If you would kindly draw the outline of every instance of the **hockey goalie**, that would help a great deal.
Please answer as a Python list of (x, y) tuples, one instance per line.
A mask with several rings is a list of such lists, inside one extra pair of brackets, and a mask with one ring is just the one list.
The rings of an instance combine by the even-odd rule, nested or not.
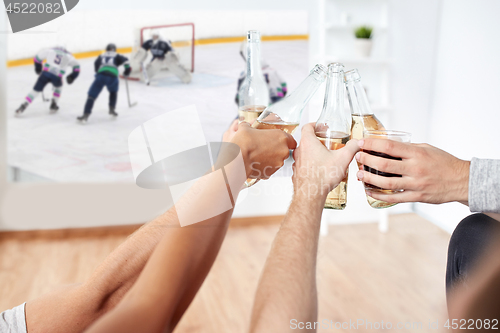
[[(190, 83), (192, 78), (190, 71), (183, 66), (179, 60), (179, 56), (172, 46), (170, 41), (163, 39), (157, 31), (153, 31), (152, 35), (152, 39), (145, 41), (138, 50), (131, 58), (131, 66), (133, 70), (131, 74), (131, 78), (136, 78), (149, 85), (151, 80), (162, 70), (166, 69), (175, 75), (184, 83)], [(152, 60), (148, 61), (148, 52), (151, 53), (150, 59)]]

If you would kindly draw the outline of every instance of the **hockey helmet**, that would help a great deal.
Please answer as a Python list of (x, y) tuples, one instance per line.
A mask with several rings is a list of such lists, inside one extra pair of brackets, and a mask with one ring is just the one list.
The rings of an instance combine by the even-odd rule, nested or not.
[(112, 43), (108, 44), (106, 47), (106, 51), (112, 51), (116, 52), (116, 45)]
[(66, 48), (65, 44), (59, 44), (55, 46), (54, 49), (56, 49), (64, 52), (68, 52)]
[(159, 29), (153, 29), (151, 32), (152, 39), (155, 40), (161, 39), (161, 36), (158, 30)]

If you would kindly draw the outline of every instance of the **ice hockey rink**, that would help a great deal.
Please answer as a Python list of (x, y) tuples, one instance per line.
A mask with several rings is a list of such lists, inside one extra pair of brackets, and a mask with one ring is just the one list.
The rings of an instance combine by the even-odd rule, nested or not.
[[(241, 43), (224, 43), (196, 46), (195, 65), (192, 82), (184, 85), (177, 77), (163, 73), (153, 79), (150, 86), (138, 82), (128, 81), (132, 102), (137, 102), (137, 106), (129, 108), (124, 80), (120, 80), (117, 111), (119, 115), (116, 119), (108, 115), (108, 93), (105, 88), (97, 100), (88, 123), (84, 125), (77, 122), (76, 117), (82, 114), (88, 91), (94, 76), (94, 58), (80, 59), (81, 74), (73, 84), (69, 85), (64, 81), (63, 89), (59, 103), (60, 109), (56, 114), (49, 114), (49, 103), (43, 101), (41, 94), (20, 117), (15, 117), (14, 112), (32, 88), (37, 78), (32, 65), (8, 68), (8, 161), (10, 165), (49, 181), (66, 182), (134, 182), (128, 151), (128, 137), (131, 131), (146, 121), (164, 113), (189, 105), (196, 105), (207, 141), (220, 141), (223, 134), (237, 114), (235, 98), (238, 77), (245, 68), (245, 64), (239, 53)], [(281, 74), (291, 92), (308, 75), (307, 60), (308, 53), (307, 40), (290, 41), (271, 41), (262, 43), (262, 53), (266, 62)], [(46, 98), (51, 97), (52, 89), (49, 83), (44, 92)]]

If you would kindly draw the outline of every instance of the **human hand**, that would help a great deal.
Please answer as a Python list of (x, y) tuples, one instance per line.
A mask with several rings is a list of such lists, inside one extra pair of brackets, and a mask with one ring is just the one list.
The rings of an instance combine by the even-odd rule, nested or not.
[(391, 203), (412, 202), (422, 202), (436, 204), (455, 201), (468, 203), (468, 190), (470, 162), (461, 160), (442, 150), (427, 144), (414, 144), (378, 139), (365, 139), (359, 141), (359, 146), (364, 150), (370, 150), (401, 158), (401, 161), (388, 159), (371, 155), (365, 152), (356, 153), (356, 159), (360, 164), (369, 166), (379, 171), (401, 175), (403, 177), (383, 177), (363, 170), (361, 166), (357, 174), (359, 180), (387, 190), (404, 190), (403, 192), (391, 194), (383, 194), (375, 192), (366, 192), (373, 198)]
[(223, 142), (230, 142), (236, 133), (238, 129), (238, 119), (235, 119), (231, 124), (224, 134), (223, 135), (223, 139), (222, 137)]
[(302, 192), (308, 195), (323, 195), (325, 196), (343, 180), (347, 174), (347, 169), (355, 154), (359, 149), (357, 144), (357, 140), (350, 140), (343, 148), (332, 151), (328, 150), (317, 138), (314, 131), (314, 123), (309, 123), (304, 126), (302, 130), (302, 136), (299, 147), (294, 151), (293, 180), (295, 192)]
[(241, 149), (248, 178), (259, 179), (267, 179), (284, 165), (284, 161), (289, 157), (289, 149), (295, 149), (297, 144), (293, 137), (289, 134), (277, 129), (268, 130), (256, 129), (252, 128), (249, 123), (243, 122), (238, 124), (238, 128), (235, 134), (228, 133), (227, 137), (232, 136), (230, 142), (237, 144)]

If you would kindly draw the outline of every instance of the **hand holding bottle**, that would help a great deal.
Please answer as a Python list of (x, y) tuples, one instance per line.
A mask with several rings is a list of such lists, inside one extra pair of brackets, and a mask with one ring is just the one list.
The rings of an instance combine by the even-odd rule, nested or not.
[(346, 176), (348, 167), (354, 156), (359, 149), (357, 140), (350, 140), (344, 147), (337, 150), (328, 150), (320, 141), (316, 136), (314, 128), (314, 122), (303, 126), (300, 146), (294, 151), (293, 178), (295, 192), (300, 191), (311, 197), (323, 196), (326, 199), (327, 194), (341, 182)]
[[(467, 203), (468, 199), (469, 168), (471, 162), (461, 160), (442, 150), (427, 144), (412, 144), (380, 139), (365, 139), (359, 141), (360, 148), (385, 154), (403, 159), (401, 161), (388, 159), (375, 156), (362, 152), (356, 153), (356, 160), (361, 165), (357, 175), (359, 180), (385, 189), (392, 190), (404, 189), (403, 192), (388, 195), (374, 192), (366, 193), (376, 199), (392, 203), (411, 202), (420, 202), (437, 204), (455, 201)], [(362, 165), (366, 165), (379, 171), (402, 175), (402, 177), (385, 177), (362, 170)]]
[(293, 137), (289, 134), (277, 129), (267, 130), (259, 130), (252, 128), (248, 123), (244, 122), (238, 125), (238, 129), (231, 140), (231, 142), (237, 144), (241, 149), (245, 165), (246, 172), (248, 178), (257, 179), (267, 179), (284, 165), (284, 161), (289, 157), (289, 149), (295, 149), (297, 144)]
[(224, 142), (231, 142), (232, 139), (236, 133), (238, 129), (238, 119), (235, 119), (223, 135), (222, 140)]

